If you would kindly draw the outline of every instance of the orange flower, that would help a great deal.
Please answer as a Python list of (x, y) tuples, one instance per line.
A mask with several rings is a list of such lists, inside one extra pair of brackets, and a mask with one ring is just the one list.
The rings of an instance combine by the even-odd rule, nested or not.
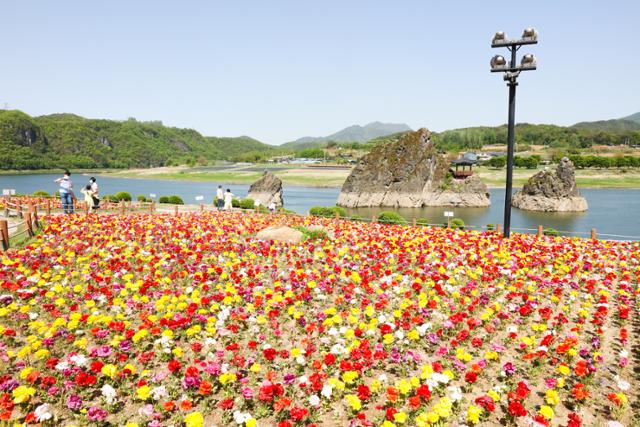
[(180, 403), (180, 409), (184, 411), (188, 411), (192, 409), (193, 405), (191, 401), (189, 400), (182, 400)]
[(388, 401), (393, 403), (397, 401), (398, 400), (399, 392), (395, 387), (388, 387), (386, 392)]
[(164, 402), (162, 406), (166, 412), (170, 412), (174, 410), (175, 410), (176, 406), (174, 402), (172, 401), (167, 401), (169, 402)]
[(586, 399), (589, 395), (589, 393), (585, 388), (584, 384), (580, 383), (578, 383), (573, 386), (572, 393), (573, 397), (577, 400), (582, 400)]
[(212, 389), (212, 384), (205, 380), (201, 382), (198, 393), (202, 395), (207, 395), (211, 393)]

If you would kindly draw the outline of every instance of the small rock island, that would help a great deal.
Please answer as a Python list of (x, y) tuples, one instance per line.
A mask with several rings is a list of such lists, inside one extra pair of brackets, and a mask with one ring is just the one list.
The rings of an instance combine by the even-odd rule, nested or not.
[(450, 161), (442, 154), (438, 153), (431, 138), (431, 134), (427, 129), (423, 128), (413, 132), (408, 132), (395, 142), (377, 145), (367, 156), (363, 157), (348, 177), (343, 185), (337, 204), (346, 207), (368, 207), (377, 206), (400, 207), (445, 206), (462, 207), (486, 207), (490, 205), (489, 194), (486, 186), (477, 175), (469, 174), (458, 175), (450, 169)]
[(283, 198), (282, 181), (272, 173), (269, 171), (265, 171), (262, 177), (255, 182), (250, 186), (247, 198), (253, 199), (255, 201), (260, 201), (261, 206), (267, 206), (273, 202), (274, 202), (277, 207), (283, 207)]
[(521, 190), (514, 194), (512, 201), (512, 206), (525, 210), (549, 212), (580, 212), (585, 211), (589, 208), (586, 199), (579, 194), (575, 178), (575, 170), (573, 164), (568, 158), (564, 157), (557, 167), (555, 173), (549, 170), (545, 170), (538, 173), (531, 177)]

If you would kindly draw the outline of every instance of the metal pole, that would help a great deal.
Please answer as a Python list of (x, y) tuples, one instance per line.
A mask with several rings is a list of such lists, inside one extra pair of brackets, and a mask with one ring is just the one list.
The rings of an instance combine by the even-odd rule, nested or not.
[[(510, 235), (511, 206), (512, 196), (513, 154), (514, 156), (514, 141), (515, 109), (515, 104), (516, 88), (517, 84), (516, 79), (517, 75), (511, 75), (506, 77), (508, 81), (509, 91), (509, 106), (508, 129), (507, 173), (506, 182), (505, 204), (504, 215), (504, 237), (509, 239)], [(511, 68), (516, 68), (516, 47), (511, 47)]]

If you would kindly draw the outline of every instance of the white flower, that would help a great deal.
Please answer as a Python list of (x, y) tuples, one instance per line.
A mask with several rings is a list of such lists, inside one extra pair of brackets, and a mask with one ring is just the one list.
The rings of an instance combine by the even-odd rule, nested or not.
[(332, 387), (326, 384), (325, 384), (322, 389), (321, 391), (321, 395), (326, 398), (329, 399), (331, 398), (332, 392)]
[(619, 356), (622, 358), (628, 358), (628, 351), (626, 350), (622, 350), (621, 352), (620, 350)]
[(397, 339), (402, 340), (404, 338), (404, 334), (403, 331), (399, 330), (395, 332), (395, 337), (396, 335)]
[(630, 383), (622, 379), (617, 375), (616, 374), (615, 378), (618, 388), (622, 391), (628, 391), (630, 388)]
[(624, 425), (617, 421), (608, 421), (607, 423), (607, 427), (624, 427)]
[(48, 420), (50, 420), (53, 416), (50, 409), (49, 405), (46, 403), (39, 405), (35, 410), (34, 413), (38, 422), (42, 422)]
[(168, 397), (168, 394), (166, 390), (165, 386), (160, 386), (154, 388), (150, 391), (152, 398), (157, 401), (162, 399)]
[(69, 363), (63, 361), (56, 364), (55, 369), (61, 371), (68, 369), (70, 367)]
[(87, 365), (88, 363), (87, 357), (81, 354), (80, 354), (75, 355), (70, 357), (70, 361), (74, 363), (76, 366), (83, 367)]
[(306, 360), (304, 356), (301, 355), (296, 357), (296, 362), (300, 365), (304, 365), (306, 364)]
[(116, 395), (116, 391), (113, 387), (108, 384), (104, 384), (101, 389), (102, 395), (104, 397), (108, 404), (112, 404), (115, 400)]
[(389, 380), (388, 379), (387, 375), (383, 373), (384, 374), (382, 374), (378, 376), (378, 379), (381, 383), (385, 383)]
[(29, 315), (30, 320), (34, 320), (38, 318), (38, 313), (32, 312), (30, 312)]
[(450, 397), (453, 402), (460, 401), (462, 398), (462, 392), (460, 387), (454, 386), (450, 386), (446, 389), (449, 391)]
[(319, 406), (320, 404), (320, 398), (316, 395), (314, 394), (309, 397), (309, 404), (312, 406)]
[(240, 425), (244, 424), (247, 420), (251, 418), (250, 414), (248, 413), (243, 413), (237, 410), (233, 412), (233, 418), (236, 423)]

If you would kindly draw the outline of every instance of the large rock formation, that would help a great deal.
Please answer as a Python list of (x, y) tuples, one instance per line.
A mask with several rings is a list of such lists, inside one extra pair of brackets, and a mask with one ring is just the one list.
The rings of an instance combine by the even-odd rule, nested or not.
[(438, 206), (483, 207), (490, 204), (487, 188), (475, 175), (465, 179), (455, 179), (449, 173), (449, 161), (442, 155), (438, 154), (430, 137), (430, 132), (425, 128), (403, 135), (397, 142), (378, 145), (355, 167), (343, 185), (337, 204), (346, 207), (384, 206), (403, 207)]
[(262, 177), (251, 185), (247, 197), (255, 201), (259, 201), (264, 206), (268, 206), (271, 202), (275, 202), (276, 206), (279, 207), (283, 206), (282, 181), (269, 171), (266, 171)]
[(257, 233), (256, 238), (261, 240), (286, 242), (289, 243), (298, 243), (302, 241), (303, 235), (301, 231), (291, 228), (287, 226), (282, 226), (278, 227), (269, 227), (264, 229)]
[(523, 188), (514, 195), (512, 201), (512, 206), (525, 210), (556, 212), (586, 211), (588, 207), (586, 199), (581, 197), (576, 184), (574, 167), (571, 161), (565, 157), (562, 159), (555, 172), (547, 170), (539, 172), (530, 178)]

